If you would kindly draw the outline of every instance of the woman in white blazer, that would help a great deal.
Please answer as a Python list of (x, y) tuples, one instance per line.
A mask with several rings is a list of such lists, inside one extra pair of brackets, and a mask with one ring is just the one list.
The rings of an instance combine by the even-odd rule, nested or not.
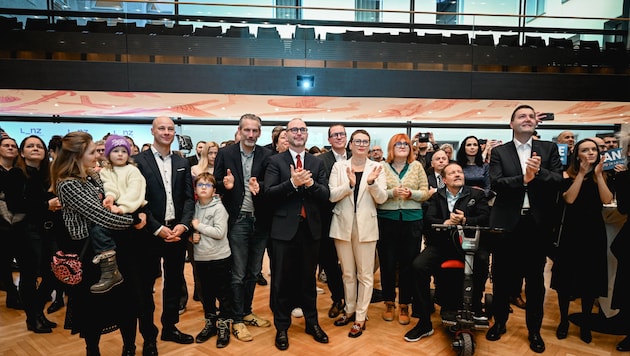
[(341, 264), (346, 304), (343, 316), (333, 323), (337, 326), (343, 326), (354, 321), (348, 337), (358, 338), (364, 329), (373, 287), (374, 263), (376, 246), (379, 236), (376, 206), (387, 200), (386, 179), (381, 164), (368, 159), (370, 136), (366, 130), (356, 130), (350, 137), (351, 158), (334, 164), (329, 180), (330, 194), (330, 201), (336, 203), (331, 224), (330, 235), (334, 239), (338, 257)]

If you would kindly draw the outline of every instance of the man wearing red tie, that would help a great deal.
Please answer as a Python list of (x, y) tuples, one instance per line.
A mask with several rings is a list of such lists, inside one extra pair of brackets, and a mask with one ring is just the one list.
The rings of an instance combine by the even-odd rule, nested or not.
[(328, 200), (329, 192), (326, 174), (322, 161), (305, 151), (305, 146), (308, 136), (308, 130), (305, 123), (300, 119), (292, 119), (287, 126), (289, 150), (273, 156), (270, 160), (265, 175), (264, 189), (265, 199), (269, 204), (273, 212), (271, 231), (271, 307), (274, 314), (274, 324), (277, 330), (275, 345), (280, 350), (286, 350), (289, 346), (287, 331), (291, 324), (291, 311), (295, 297), (304, 314), (306, 325), (306, 333), (310, 334), (317, 342), (328, 343), (328, 337), (319, 325), (316, 304), (317, 297), (316, 288), (316, 272), (321, 234), (321, 208)]

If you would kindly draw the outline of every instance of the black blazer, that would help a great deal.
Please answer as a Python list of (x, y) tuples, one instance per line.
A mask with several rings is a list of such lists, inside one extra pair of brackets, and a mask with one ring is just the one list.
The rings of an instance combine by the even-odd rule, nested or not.
[(556, 144), (548, 141), (532, 140), (532, 151), (542, 158), (540, 170), (536, 177), (526, 186), (524, 186), (522, 169), (514, 141), (509, 142), (500, 146), (493, 148), (491, 156), (490, 169), (490, 177), (492, 190), (497, 194), (490, 216), (490, 226), (504, 228), (511, 232), (516, 226), (520, 218), (520, 211), (526, 190), (529, 198), (531, 212), (536, 223), (542, 227), (549, 227), (554, 222), (549, 217), (554, 217), (557, 209), (556, 202), (556, 197), (562, 181), (562, 167)]
[[(241, 209), (245, 193), (244, 172), (243, 174), (240, 148), (240, 144), (236, 143), (220, 149), (215, 161), (214, 174), (216, 181), (217, 192), (222, 196), (223, 203), (229, 214), (229, 227), (235, 222)], [(273, 155), (272, 151), (262, 146), (256, 145), (254, 151), (254, 155), (251, 176), (256, 177), (261, 189), (259, 193), (253, 197), (256, 220), (256, 225), (260, 227), (269, 225), (268, 219), (265, 215), (267, 209), (264, 205), (263, 194), (266, 167), (269, 159)], [(223, 179), (227, 174), (227, 169), (230, 169), (234, 179), (234, 187), (230, 190), (226, 190), (223, 184)]]
[(270, 238), (285, 241), (291, 240), (297, 232), (300, 222), (300, 215), (302, 204), (306, 209), (306, 217), (312, 238), (316, 240), (320, 239), (322, 231), (321, 222), (322, 224), (321, 208), (328, 202), (329, 194), (328, 179), (322, 160), (306, 152), (304, 158), (303, 168), (312, 172), (314, 183), (310, 188), (299, 187), (296, 191), (290, 180), (291, 176), (290, 166), (295, 164), (289, 150), (273, 156), (270, 160), (265, 176), (265, 194), (273, 213)]
[[(158, 228), (164, 224), (165, 211), (166, 207), (166, 193), (161, 174), (151, 149), (150, 149), (133, 156), (137, 166), (145, 178), (147, 183), (146, 194), (146, 199), (148, 203), (146, 207), (147, 215), (147, 228), (150, 233), (155, 232)], [(176, 224), (182, 224), (190, 229), (192, 219), (194, 215), (194, 198), (190, 166), (187, 160), (175, 154), (171, 154), (172, 166), (171, 188), (175, 211), (175, 216)]]
[[(325, 153), (318, 156), (317, 157), (321, 159), (323, 161), (326, 174), (327, 178), (329, 178), (333, 166), (336, 161), (334, 154), (334, 153), (331, 148), (331, 150)], [(349, 159), (352, 155), (350, 151), (346, 149), (346, 158)]]
[[(451, 245), (448, 232), (439, 233), (432, 229), (432, 224), (443, 224), (445, 220), (449, 219), (450, 213), (448, 206), (446, 192), (446, 188), (441, 188), (429, 199), (424, 217), (425, 243), (428, 245), (439, 245), (437, 246)], [(477, 226), (487, 226), (489, 221), (490, 209), (484, 191), (464, 185), (459, 198), (454, 205), (454, 209), (461, 210), (466, 218), (466, 225)]]

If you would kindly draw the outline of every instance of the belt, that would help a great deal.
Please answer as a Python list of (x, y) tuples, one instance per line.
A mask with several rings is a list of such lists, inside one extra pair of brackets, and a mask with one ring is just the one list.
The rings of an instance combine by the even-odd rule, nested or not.
[(239, 211), (239, 217), (243, 217), (252, 218), (254, 217), (254, 212), (241, 211), (240, 213)]
[(170, 220), (165, 220), (163, 224), (163, 225), (168, 227), (169, 226), (174, 226), (176, 222), (176, 220), (174, 219), (168, 219)]
[(531, 209), (527, 208), (523, 208), (521, 209), (520, 210), (520, 215), (522, 216), (531, 215)]

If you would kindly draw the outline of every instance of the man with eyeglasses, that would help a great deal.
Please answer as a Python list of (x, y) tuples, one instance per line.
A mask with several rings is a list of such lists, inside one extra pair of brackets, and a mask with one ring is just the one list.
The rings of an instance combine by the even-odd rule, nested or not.
[(274, 323), (276, 330), (275, 346), (281, 351), (289, 348), (288, 330), (291, 324), (292, 302), (297, 298), (305, 319), (306, 333), (312, 335), (315, 341), (328, 344), (328, 337), (318, 323), (316, 280), (315, 275), (317, 266), (322, 229), (321, 207), (328, 201), (329, 193), (328, 182), (323, 162), (305, 150), (308, 133), (307, 125), (300, 119), (292, 119), (287, 126), (287, 136), (289, 143), (289, 150), (275, 155), (270, 159), (265, 176), (264, 189), (265, 199), (273, 213), (271, 228), (271, 307), (274, 314)]
[(261, 197), (265, 171), (269, 157), (273, 154), (271, 150), (256, 144), (261, 134), (261, 118), (253, 114), (245, 114), (240, 118), (237, 134), (240, 138), (238, 142), (219, 150), (215, 163), (214, 173), (217, 184), (217, 191), (222, 197), (222, 201), (229, 214), (228, 229), (228, 238), (232, 254), (232, 279), (231, 284), (233, 299), (233, 324), (232, 329), (236, 338), (241, 341), (250, 341), (254, 339), (246, 326), (269, 327), (271, 324), (269, 320), (264, 319), (253, 313), (252, 304), (257, 277), (261, 271), (263, 257), (268, 238), (270, 216), (268, 207), (262, 204)]
[(374, 161), (379, 162), (383, 161), (383, 151), (381, 147), (382, 146), (374, 145), (370, 151), (370, 158)]
[[(328, 287), (331, 293), (332, 304), (328, 313), (329, 318), (337, 318), (344, 309), (345, 305), (345, 297), (343, 287), (342, 277), (334, 241), (329, 235), (330, 226), (332, 218), (333, 203), (327, 202), (322, 214), (322, 234), (320, 244), (320, 254), (319, 259), (320, 269), (324, 270), (326, 274), (327, 282)], [(332, 149), (318, 157), (323, 161), (326, 178), (328, 179), (332, 170), (334, 163), (350, 158), (351, 154), (347, 148), (347, 138), (345, 127), (341, 124), (334, 124), (328, 128), (328, 141)]]

